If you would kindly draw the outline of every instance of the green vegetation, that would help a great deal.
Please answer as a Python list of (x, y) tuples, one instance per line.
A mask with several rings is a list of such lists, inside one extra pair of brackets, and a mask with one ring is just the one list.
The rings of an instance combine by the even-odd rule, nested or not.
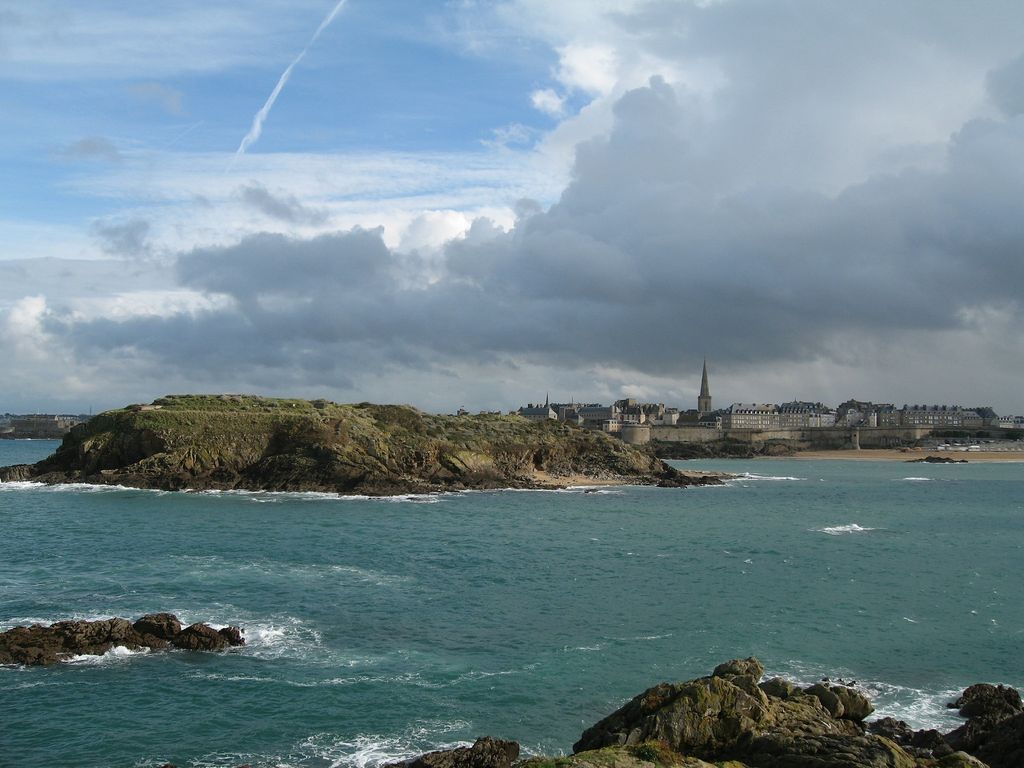
[(646, 762), (661, 762), (662, 751), (655, 743), (647, 742), (631, 747), (629, 751), (635, 757)]

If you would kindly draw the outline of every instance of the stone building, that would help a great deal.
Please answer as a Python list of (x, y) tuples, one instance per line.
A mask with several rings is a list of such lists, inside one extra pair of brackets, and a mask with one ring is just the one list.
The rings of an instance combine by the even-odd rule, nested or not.
[(779, 424), (778, 406), (773, 404), (741, 403), (735, 403), (726, 409), (722, 417), (722, 428), (727, 429), (769, 429), (778, 428)]
[(558, 418), (558, 413), (550, 406), (549, 399), (546, 395), (544, 406), (536, 405), (531, 403), (524, 407), (518, 408), (517, 414), (531, 421), (539, 421), (554, 420)]
[(836, 413), (819, 402), (815, 403), (802, 401), (792, 401), (778, 406), (778, 427), (786, 429), (798, 429), (814, 427), (830, 427), (835, 425), (836, 419)]

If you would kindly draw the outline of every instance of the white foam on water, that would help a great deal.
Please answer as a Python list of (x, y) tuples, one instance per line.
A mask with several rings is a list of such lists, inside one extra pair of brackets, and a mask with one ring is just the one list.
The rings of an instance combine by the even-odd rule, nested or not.
[(270, 491), (235, 489), (221, 490), (212, 489), (200, 491), (184, 491), (185, 493), (213, 497), (241, 498), (256, 503), (321, 502), (366, 502), (431, 504), (440, 502), (444, 494), (402, 494), (391, 496), (371, 496), (363, 494), (345, 494), (333, 492), (301, 491)]
[(245, 644), (238, 649), (243, 654), (266, 660), (286, 658), (307, 658), (319, 654), (322, 643), (322, 636), (320, 632), (305, 625), (301, 619), (288, 616), (269, 621), (240, 622)]
[(78, 493), (82, 494), (131, 492), (136, 493), (142, 492), (159, 496), (172, 493), (168, 490), (137, 488), (114, 484), (67, 483), (51, 484), (30, 481), (12, 481), (8, 482), (0, 482), (0, 491), (36, 491), (58, 493)]
[(596, 643), (598, 644), (587, 646), (564, 646), (562, 649), (563, 652), (596, 652), (601, 651), (604, 647), (604, 643)]
[(790, 476), (781, 476), (763, 475), (756, 473), (745, 472), (734, 478), (725, 479), (725, 483), (741, 481), (803, 481), (807, 479), (805, 478)]
[(30, 481), (0, 481), (0, 491), (9, 491), (30, 490), (47, 487), (42, 483)]
[(880, 530), (872, 527), (863, 527), (856, 523), (812, 529), (809, 529), (814, 532), (824, 533), (833, 536), (837, 536), (855, 533), (861, 533)]
[(872, 700), (876, 708), (870, 719), (890, 717), (906, 721), (913, 729), (935, 729), (941, 732), (947, 732), (963, 724), (966, 720), (958, 715), (957, 710), (947, 708), (947, 703), (956, 699), (967, 686), (957, 689), (930, 690), (909, 688), (882, 682), (866, 682), (859, 685)]
[(618, 642), (647, 642), (670, 638), (675, 634), (671, 632), (651, 635), (638, 635), (622, 637), (614, 636), (608, 636), (606, 639)]
[[(945, 704), (956, 699), (971, 682), (957, 688), (916, 688), (880, 681), (858, 679), (849, 685), (868, 696), (875, 708), (868, 721), (889, 717), (905, 721), (914, 729), (935, 729), (944, 733), (957, 727), (965, 722), (955, 709), (948, 709)], [(826, 671), (795, 661), (789, 661), (783, 671), (766, 670), (765, 679), (778, 676), (805, 687), (821, 681), (827, 673), (833, 683), (844, 684), (858, 677), (851, 671), (843, 668)]]
[(901, 481), (912, 482), (928, 482), (933, 480), (932, 478), (922, 477), (904, 477)]
[(115, 646), (105, 653), (101, 655), (82, 654), (74, 656), (66, 660), (65, 663), (72, 664), (93, 666), (97, 665), (113, 663), (121, 663), (133, 657), (146, 655), (150, 652), (150, 648), (143, 648), (136, 650), (132, 650), (124, 646)]
[(14, 617), (0, 621), (0, 632), (17, 627), (27, 627), (33, 625), (49, 626), (58, 622), (71, 621), (85, 621), (92, 622), (108, 620), (117, 616), (117, 612), (108, 612), (104, 613), (76, 613), (55, 618), (25, 617)]
[(200, 621), (217, 630), (230, 626), (238, 626), (245, 641), (244, 645), (230, 649), (232, 653), (268, 660), (287, 658), (306, 660), (329, 660), (331, 664), (344, 664), (322, 649), (322, 633), (299, 617), (288, 615), (256, 616), (247, 615), (230, 606), (216, 606), (205, 609), (172, 610), (184, 627)]
[(471, 742), (442, 739), (445, 735), (469, 728), (469, 723), (459, 720), (449, 721), (429, 721), (418, 724), (403, 733), (395, 735), (373, 734), (362, 734), (352, 737), (342, 737), (327, 733), (316, 734), (301, 742), (294, 751), (300, 755), (312, 757), (326, 762), (333, 768), (374, 768), (386, 763), (406, 760), (429, 751), (471, 746)]

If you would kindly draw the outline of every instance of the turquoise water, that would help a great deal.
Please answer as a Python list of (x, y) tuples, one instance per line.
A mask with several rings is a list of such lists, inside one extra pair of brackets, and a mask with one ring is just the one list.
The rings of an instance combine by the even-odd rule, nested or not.
[[(249, 645), (230, 654), (112, 654), (45, 669), (0, 668), (0, 762), (4, 765), (150, 765), (363, 766), (488, 734), (518, 739), (529, 752), (568, 752), (581, 730), (651, 684), (706, 674), (723, 659), (756, 654), (771, 672), (809, 681), (828, 675), (852, 678), (872, 692), (881, 714), (895, 714), (919, 726), (953, 727), (957, 720), (943, 706), (957, 690), (981, 680), (1024, 686), (1022, 575), (1024, 464), (935, 466), (874, 462), (763, 460), (686, 463), (752, 475), (723, 487), (693, 489), (611, 488), (597, 492), (504, 492), (373, 500), (306, 495), (165, 493), (127, 490), (0, 484), (0, 628), (36, 621), (173, 611), (185, 620), (242, 625)], [(32, 460), (53, 450), (55, 443), (0, 441), (0, 464)]]

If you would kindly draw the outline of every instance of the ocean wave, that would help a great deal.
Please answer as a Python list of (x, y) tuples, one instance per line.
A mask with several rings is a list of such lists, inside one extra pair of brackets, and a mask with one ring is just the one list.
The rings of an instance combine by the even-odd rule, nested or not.
[(905, 477), (900, 480), (908, 482), (925, 482), (932, 481), (934, 478), (920, 477)]
[(0, 633), (16, 627), (25, 627), (35, 625), (49, 626), (56, 623), (66, 621), (87, 621), (92, 622), (108, 620), (118, 616), (117, 612), (93, 612), (89, 613), (72, 613), (49, 618), (39, 617), (13, 617), (0, 622)]
[(467, 746), (471, 746), (472, 742), (442, 738), (448, 735), (468, 729), (471, 724), (462, 720), (445, 721), (426, 721), (416, 724), (404, 732), (396, 735), (372, 734), (363, 734), (352, 737), (345, 737), (327, 733), (316, 734), (307, 738), (297, 746), (296, 752), (327, 762), (333, 768), (373, 768), (388, 763), (406, 760), (428, 751)]
[(735, 477), (723, 479), (724, 484), (736, 484), (751, 481), (771, 481), (775, 482), (788, 481), (805, 481), (807, 478), (791, 476), (782, 476), (764, 475), (756, 473), (746, 472), (739, 474)]
[(32, 481), (11, 481), (7, 482), (0, 482), (0, 491), (36, 491), (52, 493), (78, 493), (83, 494), (131, 492), (138, 493), (147, 493), (157, 495), (165, 495), (173, 492), (167, 490), (138, 488), (122, 485), (110, 484), (70, 483), (49, 484)]
[(150, 648), (142, 648), (135, 650), (130, 649), (124, 646), (115, 646), (105, 653), (101, 655), (83, 654), (74, 656), (66, 660), (65, 663), (86, 666), (94, 666), (115, 663), (122, 663), (126, 660), (139, 656), (143, 656), (150, 653)]
[(597, 652), (603, 650), (605, 644), (601, 643), (598, 643), (593, 645), (573, 646), (563, 646), (562, 651), (567, 653), (578, 652)]
[(358, 494), (345, 494), (330, 492), (298, 491), (260, 491), (238, 489), (222, 490), (198, 490), (185, 489), (178, 491), (134, 487), (117, 484), (67, 483), (51, 484), (31, 481), (0, 482), (0, 491), (37, 491), (55, 493), (147, 493), (157, 495), (180, 494), (210, 497), (242, 498), (257, 503), (314, 502), (360, 502), (433, 504), (441, 501), (447, 493), (402, 494), (390, 496), (374, 496)]
[(271, 491), (236, 489), (220, 490), (212, 489), (199, 491), (187, 490), (183, 493), (213, 497), (241, 498), (257, 503), (281, 503), (297, 501), (304, 502), (367, 502), (432, 504), (440, 502), (445, 494), (438, 493), (420, 494), (401, 494), (390, 496), (373, 496), (362, 494), (345, 494), (334, 492), (306, 491)]
[(855, 672), (844, 668), (827, 670), (797, 661), (788, 661), (782, 669), (766, 671), (766, 678), (780, 676), (803, 687), (822, 681), (827, 674), (834, 683), (847, 684), (867, 695), (875, 708), (870, 720), (891, 717), (905, 721), (914, 729), (935, 729), (941, 732), (947, 732), (963, 724), (964, 720), (957, 714), (957, 710), (947, 708), (947, 703), (956, 699), (971, 682), (957, 688), (917, 688), (889, 682), (859, 679)]
[(872, 527), (863, 527), (856, 523), (849, 524), (811, 529), (811, 531), (836, 536), (854, 533), (859, 533), (880, 530)]
[(957, 698), (968, 685), (955, 689), (921, 689), (901, 686), (883, 682), (868, 682), (859, 684), (876, 705), (872, 718), (891, 717), (905, 721), (916, 729), (934, 729), (944, 733), (963, 724), (964, 720), (955, 709), (949, 709), (946, 705)]
[[(274, 660), (286, 658), (306, 659), (322, 655), (322, 635), (317, 629), (307, 626), (300, 618), (286, 616), (262, 621), (239, 621), (246, 644), (238, 648), (236, 652), (264, 660)], [(212, 624), (216, 629), (221, 626)]]

